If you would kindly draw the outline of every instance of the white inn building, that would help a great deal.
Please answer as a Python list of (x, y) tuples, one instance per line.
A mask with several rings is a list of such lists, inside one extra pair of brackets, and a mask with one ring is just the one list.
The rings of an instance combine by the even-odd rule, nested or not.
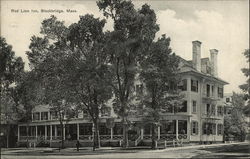
[[(163, 118), (157, 132), (158, 139), (158, 143), (167, 142), (171, 142), (176, 139), (185, 142), (195, 142), (199, 143), (210, 142), (223, 142), (223, 136), (224, 111), (223, 92), (223, 87), (228, 83), (218, 77), (218, 69), (217, 60), (218, 50), (214, 49), (210, 49), (210, 58), (201, 58), (201, 42), (197, 41), (193, 41), (192, 61), (187, 61), (181, 58), (180, 64), (182, 81), (182, 92), (185, 96), (183, 106), (175, 112), (172, 108), (166, 113), (163, 114)], [(32, 116), (32, 122), (28, 123), (18, 123), (18, 143), (20, 146), (26, 144), (27, 140), (33, 145), (40, 146), (47, 143), (50, 147), (58, 147), (62, 133), (60, 130), (60, 125), (55, 112), (50, 112), (49, 106), (37, 106), (34, 110)], [(76, 140), (79, 140), (82, 146), (91, 146), (93, 137), (92, 130), (92, 123), (86, 113), (82, 112), (76, 117), (64, 123), (63, 131), (64, 131), (65, 146), (74, 147), (76, 143)], [(119, 146), (122, 139), (122, 128), (121, 119), (116, 116), (114, 127), (107, 127), (106, 121), (112, 112), (105, 113), (105, 112), (100, 115), (101, 120), (100, 127), (100, 138), (102, 146)], [(140, 126), (141, 119), (139, 115), (131, 117), (130, 121), (133, 123), (129, 131), (129, 142), (131, 146), (146, 145), (150, 144), (151, 140), (151, 135), (150, 126)], [(141, 84), (135, 84), (135, 93), (142, 91), (143, 88)], [(26, 132), (27, 125), (29, 129), (28, 135)]]

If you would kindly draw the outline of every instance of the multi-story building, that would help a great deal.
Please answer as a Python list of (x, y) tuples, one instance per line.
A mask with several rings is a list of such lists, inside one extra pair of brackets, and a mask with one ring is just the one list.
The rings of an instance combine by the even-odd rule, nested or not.
[[(193, 45), (192, 61), (188, 61), (180, 58), (180, 73), (182, 80), (182, 92), (184, 95), (184, 99), (183, 106), (175, 111), (171, 109), (166, 113), (162, 114), (162, 120), (157, 132), (158, 140), (159, 142), (164, 141), (181, 140), (187, 142), (223, 142), (223, 105), (223, 86), (228, 83), (218, 77), (217, 62), (218, 49), (210, 49), (211, 58), (201, 58), (201, 42), (197, 41), (193, 41), (192, 45)], [(24, 142), (29, 138), (29, 141), (34, 143), (39, 144), (39, 141), (46, 141), (52, 146), (56, 145), (61, 137), (62, 133), (59, 128), (59, 121), (57, 120), (55, 112), (50, 112), (49, 106), (39, 106), (34, 109), (31, 123), (20, 123), (18, 126), (18, 140), (20, 144)], [(91, 145), (93, 137), (92, 130), (92, 124), (85, 112), (81, 112), (78, 117), (64, 123), (65, 127), (63, 128), (64, 134), (65, 144), (69, 146), (75, 146), (76, 140), (79, 140), (82, 145)], [(100, 139), (102, 145), (118, 145), (122, 139), (122, 127), (121, 120), (119, 117), (115, 117), (113, 126), (107, 124), (111, 118), (110, 119), (110, 114), (102, 114), (100, 122)], [(150, 126), (141, 126), (141, 117), (138, 115), (130, 118), (131, 124), (132, 122), (129, 132), (129, 139), (134, 146), (150, 143), (151, 139), (151, 135)], [(140, 82), (136, 82), (135, 92), (140, 92), (143, 87)], [(26, 132), (26, 126), (30, 127), (28, 134)]]

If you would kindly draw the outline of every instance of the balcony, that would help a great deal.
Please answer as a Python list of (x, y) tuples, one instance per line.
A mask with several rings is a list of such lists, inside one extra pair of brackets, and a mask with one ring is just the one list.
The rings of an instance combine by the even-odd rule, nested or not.
[(208, 93), (207, 92), (203, 92), (202, 97), (202, 102), (205, 103), (209, 103), (217, 101), (218, 99), (214, 94)]

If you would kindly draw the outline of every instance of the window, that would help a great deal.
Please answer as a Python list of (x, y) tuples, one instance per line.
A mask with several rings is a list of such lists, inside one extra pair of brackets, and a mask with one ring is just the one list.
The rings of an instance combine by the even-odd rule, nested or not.
[(202, 130), (203, 130), (203, 134), (209, 134), (209, 124), (207, 123), (203, 123)]
[(203, 125), (202, 130), (203, 128), (203, 134), (209, 135), (213, 134), (214, 136), (216, 133), (216, 124), (214, 123), (210, 123), (204, 122)]
[[(161, 131), (161, 134), (172, 134), (174, 133), (175, 135), (176, 131), (176, 121), (174, 120), (172, 121), (167, 121), (163, 123), (162, 123), (160, 131)], [(150, 125), (146, 125), (145, 129), (144, 127), (144, 134), (149, 134), (151, 133), (150, 130)], [(145, 132), (146, 130), (148, 132), (146, 133)], [(149, 128), (146, 128), (147, 127)]]
[(212, 92), (212, 97), (214, 97), (214, 86), (211, 86)]
[(210, 104), (207, 104), (206, 107), (206, 114), (209, 115), (211, 111), (211, 109)]
[(187, 91), (187, 79), (183, 79), (181, 82), (181, 83), (178, 87), (179, 89), (183, 91)]
[(217, 109), (217, 115), (219, 116), (223, 116), (223, 107), (222, 106), (218, 106)]
[(211, 115), (215, 116), (216, 111), (215, 110), (215, 105), (212, 105), (211, 110)]
[(216, 124), (214, 123), (212, 123), (212, 134), (215, 135), (216, 135)]
[(217, 127), (217, 135), (223, 135), (223, 125), (222, 124), (218, 124)]
[(187, 101), (184, 101), (182, 105), (178, 107), (177, 112), (187, 112)]
[(178, 133), (181, 134), (186, 134), (187, 132), (187, 120), (178, 120)]
[[(114, 133), (114, 135), (119, 135), (123, 134), (123, 125), (120, 123), (115, 123), (115, 125), (113, 129)], [(149, 125), (148, 127), (150, 128)], [(145, 132), (145, 131), (144, 130), (144, 132)]]
[(33, 120), (40, 120), (40, 113), (38, 112), (34, 113), (33, 114)]
[(197, 105), (196, 107), (197, 102), (196, 101), (192, 101), (192, 113), (196, 113), (197, 109), (196, 111)]
[(83, 112), (82, 112), (84, 117), (87, 117), (88, 115), (88, 111), (85, 109), (84, 108)]
[(54, 111), (50, 113), (51, 115), (51, 119), (54, 120), (52, 119), (57, 119), (58, 117), (58, 116), (57, 112), (54, 112)]
[(110, 135), (111, 131), (109, 128), (107, 128), (105, 124), (100, 124), (99, 129), (100, 136), (101, 135)]
[(83, 123), (85, 124), (79, 124), (79, 134), (84, 135), (92, 135), (92, 124), (88, 123)]
[(198, 122), (196, 121), (192, 121), (192, 135), (198, 135)]
[(101, 111), (101, 116), (110, 116), (111, 114), (111, 108), (109, 107), (104, 107), (106, 108), (102, 108)]
[(137, 84), (135, 88), (136, 90), (136, 95), (139, 95), (137, 96), (142, 95), (143, 91), (143, 85), (141, 84)]
[(41, 112), (41, 120), (48, 120), (48, 112)]
[(207, 104), (206, 107), (206, 115), (209, 116), (215, 116), (216, 111), (215, 110), (215, 105), (213, 105)]
[(230, 102), (230, 98), (226, 98), (226, 102)]
[(206, 93), (207, 97), (210, 97), (210, 86), (211, 85), (207, 84), (206, 89), (207, 92)]
[(218, 87), (218, 97), (223, 98), (223, 88)]
[(198, 92), (198, 80), (192, 80), (191, 78), (191, 91)]

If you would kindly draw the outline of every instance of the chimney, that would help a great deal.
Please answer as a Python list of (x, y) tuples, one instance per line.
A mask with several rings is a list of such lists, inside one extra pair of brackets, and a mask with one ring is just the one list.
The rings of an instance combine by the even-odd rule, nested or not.
[(200, 72), (201, 70), (201, 42), (199, 41), (194, 41), (192, 42), (193, 46), (192, 48), (193, 50), (193, 56), (192, 54), (193, 58), (192, 61), (194, 66), (196, 69), (197, 70)]
[(213, 76), (218, 77), (218, 74), (217, 61), (218, 50), (216, 49), (210, 49), (210, 55), (212, 68), (211, 66), (211, 72)]

